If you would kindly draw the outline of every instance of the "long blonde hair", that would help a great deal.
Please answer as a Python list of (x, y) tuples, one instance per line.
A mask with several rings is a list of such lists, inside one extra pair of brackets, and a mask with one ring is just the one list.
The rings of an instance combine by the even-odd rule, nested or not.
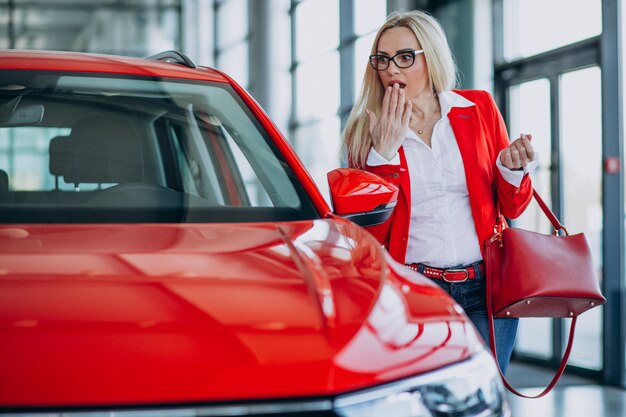
[[(457, 83), (457, 69), (444, 32), (438, 21), (426, 12), (420, 11), (410, 11), (408, 12), (392, 12), (377, 33), (371, 49), (371, 54), (376, 53), (381, 35), (390, 28), (405, 27), (413, 31), (424, 52), (432, 90), (436, 93), (449, 90), (455, 87)], [(349, 116), (343, 134), (343, 151), (347, 154), (349, 166), (357, 168), (363, 168), (372, 144), (372, 140), (369, 131), (369, 119), (364, 109), (368, 109), (379, 115), (381, 110), (384, 91), (377, 72), (367, 63), (359, 97)]]

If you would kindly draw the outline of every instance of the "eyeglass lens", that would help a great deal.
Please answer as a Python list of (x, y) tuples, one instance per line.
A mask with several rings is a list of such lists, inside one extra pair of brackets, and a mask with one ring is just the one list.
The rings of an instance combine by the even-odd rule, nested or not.
[(374, 69), (379, 70), (383, 70), (387, 69), (390, 64), (390, 61), (393, 61), (396, 66), (400, 68), (408, 68), (414, 64), (415, 58), (417, 51), (404, 51), (406, 52), (401, 52), (391, 57), (384, 55), (376, 54), (370, 56), (370, 63)]

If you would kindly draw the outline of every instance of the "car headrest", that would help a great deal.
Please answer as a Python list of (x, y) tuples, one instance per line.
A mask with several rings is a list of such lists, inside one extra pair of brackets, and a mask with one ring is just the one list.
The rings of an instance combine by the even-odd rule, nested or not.
[(55, 175), (62, 175), (66, 183), (118, 183), (137, 182), (141, 181), (143, 172), (143, 159), (141, 142), (136, 129), (129, 117), (114, 113), (101, 112), (96, 115), (91, 115), (80, 120), (73, 126), (69, 137), (58, 137), (51, 140), (50, 147), (50, 172)]
[(49, 147), (49, 170), (52, 175), (58, 176), (62, 176), (71, 170), (70, 164), (73, 163), (70, 152), (72, 150), (68, 144), (69, 140), (69, 136), (56, 136), (50, 140)]

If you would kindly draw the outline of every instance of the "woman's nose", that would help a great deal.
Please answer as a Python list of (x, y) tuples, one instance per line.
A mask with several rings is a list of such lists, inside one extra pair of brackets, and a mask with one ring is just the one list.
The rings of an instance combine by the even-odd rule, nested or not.
[(395, 61), (391, 60), (386, 70), (387, 73), (391, 75), (396, 74), (398, 74), (400, 71), (399, 67), (396, 65)]

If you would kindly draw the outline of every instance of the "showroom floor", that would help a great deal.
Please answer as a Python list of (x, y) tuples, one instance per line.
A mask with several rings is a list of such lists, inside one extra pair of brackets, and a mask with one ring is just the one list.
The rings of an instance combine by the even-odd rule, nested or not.
[[(610, 387), (604, 387), (579, 377), (568, 375), (564, 375), (552, 392), (539, 399), (526, 399), (510, 394), (509, 398), (513, 412), (513, 417), (626, 417), (626, 390)], [(522, 393), (528, 395), (535, 395), (540, 392), (540, 388), (526, 388), (545, 386), (552, 376), (540, 367), (512, 362), (508, 372), (508, 380), (515, 387), (519, 387)]]

